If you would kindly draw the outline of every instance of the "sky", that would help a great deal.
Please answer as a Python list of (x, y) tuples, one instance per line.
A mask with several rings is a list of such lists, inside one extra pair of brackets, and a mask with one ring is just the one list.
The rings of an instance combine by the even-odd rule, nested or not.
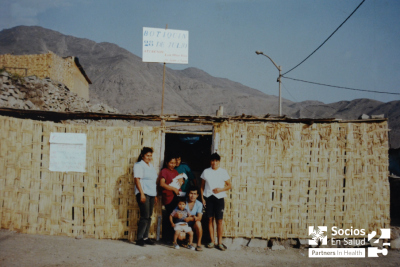
[[(142, 27), (164, 28), (189, 31), (189, 64), (166, 64), (169, 68), (181, 70), (190, 67), (201, 69), (213, 76), (225, 78), (238, 82), (271, 95), (278, 95), (278, 70), (268, 58), (254, 52), (258, 50), (269, 56), (285, 72), (298, 64), (310, 54), (349, 16), (363, 0), (163, 0), (148, 0), (144, 1), (128, 0), (0, 0), (0, 30), (22, 25), (35, 25), (58, 31), (64, 34), (100, 42), (114, 43), (140, 57), (142, 56)], [(400, 93), (400, 0), (366, 0), (346, 23), (313, 55), (301, 65), (285, 75), (289, 77), (320, 83), (367, 90)], [(384, 102), (400, 100), (400, 95), (361, 92), (314, 85), (282, 78), (282, 97), (292, 101), (318, 100), (326, 103), (363, 98), (368, 98)]]

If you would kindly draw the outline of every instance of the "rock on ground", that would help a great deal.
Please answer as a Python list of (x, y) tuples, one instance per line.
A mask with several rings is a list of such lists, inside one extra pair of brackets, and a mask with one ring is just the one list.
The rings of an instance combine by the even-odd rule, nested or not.
[(262, 248), (267, 248), (268, 246), (268, 240), (256, 239), (251, 239), (247, 246), (249, 247)]
[(249, 243), (249, 239), (245, 238), (223, 238), (223, 244), (225, 244), (227, 246), (228, 250), (239, 250), (241, 249)]

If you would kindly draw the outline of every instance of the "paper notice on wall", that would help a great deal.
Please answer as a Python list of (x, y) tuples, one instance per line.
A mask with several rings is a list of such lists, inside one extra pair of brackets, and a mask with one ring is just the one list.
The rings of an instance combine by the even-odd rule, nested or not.
[(65, 172), (86, 172), (86, 134), (80, 133), (50, 133), (50, 160), (49, 169), (50, 171)]

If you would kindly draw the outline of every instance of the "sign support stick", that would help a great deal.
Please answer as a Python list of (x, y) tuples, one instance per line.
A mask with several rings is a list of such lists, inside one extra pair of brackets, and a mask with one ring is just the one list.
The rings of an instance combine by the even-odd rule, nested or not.
[[(163, 76), (162, 91), (162, 95), (161, 112), (161, 118), (164, 114), (163, 115), (164, 104), (164, 99), (165, 83), (165, 76), (166, 64), (164, 61), (163, 72)], [(161, 122), (161, 126), (165, 126), (165, 120), (162, 119)], [(168, 24), (166, 24), (166, 31), (168, 28)]]

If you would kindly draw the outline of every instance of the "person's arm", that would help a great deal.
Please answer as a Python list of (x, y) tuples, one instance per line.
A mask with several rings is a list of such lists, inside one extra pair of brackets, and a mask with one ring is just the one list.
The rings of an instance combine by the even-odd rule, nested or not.
[(201, 203), (197, 208), (195, 219), (195, 222), (200, 221), (202, 220), (203, 212), (202, 214), (203, 210), (203, 206)]
[(188, 165), (186, 165), (187, 169), (186, 171), (187, 173), (189, 183), (191, 181), (193, 181), (194, 185), (197, 186), (197, 182), (195, 177), (190, 168)]
[(201, 221), (202, 219), (203, 214), (201, 213), (197, 213), (197, 216), (194, 216), (195, 221), (194, 219), (195, 223), (197, 221)]
[(140, 201), (141, 203), (145, 203), (146, 199), (144, 192), (141, 186), (140, 178), (135, 177), (134, 179), (136, 187), (138, 190), (140, 194)]
[(141, 203), (145, 203), (146, 199), (143, 189), (141, 185), (140, 179), (143, 178), (143, 170), (141, 166), (138, 163), (134, 165), (134, 170), (133, 168), (134, 174), (134, 180), (136, 187), (140, 194), (140, 201)]
[(203, 195), (205, 186), (205, 182), (207, 182), (203, 179), (202, 178), (201, 191), (200, 189), (201, 193), (201, 196), (202, 202), (205, 208), (206, 204), (206, 203)]
[[(190, 222), (191, 221), (195, 222), (197, 221), (201, 221), (202, 217), (203, 214), (201, 213), (202, 209), (202, 205), (200, 209), (199, 207), (196, 212), (195, 210), (196, 214), (197, 215), (189, 215), (191, 216), (187, 218), (187, 220), (185, 219), (186, 222)], [(188, 212), (189, 214), (191, 213), (189, 212)]]
[(184, 216), (182, 214), (178, 213), (177, 213), (172, 217), (179, 219), (180, 219)]
[(186, 222), (194, 221), (193, 217), (195, 216), (191, 215), (191, 213), (187, 210), (186, 209), (187, 213), (187, 218), (184, 219), (185, 223)]
[(184, 182), (184, 178), (180, 178), (176, 181), (178, 181), (180, 188), (182, 186)]
[(172, 191), (177, 195), (179, 195), (179, 189), (176, 188), (166, 184), (165, 179), (166, 178), (161, 177), (160, 184), (160, 186), (166, 190)]
[(195, 221), (194, 217), (195, 219), (195, 216), (189, 216), (183, 220), (186, 222), (188, 222)]
[(222, 188), (216, 188), (212, 190), (214, 192), (212, 193), (218, 194), (218, 193), (230, 190), (232, 187), (230, 180), (226, 180), (225, 182), (225, 186)]
[(169, 217), (171, 224), (174, 229), (175, 225), (173, 222), (173, 218), (172, 213)]

